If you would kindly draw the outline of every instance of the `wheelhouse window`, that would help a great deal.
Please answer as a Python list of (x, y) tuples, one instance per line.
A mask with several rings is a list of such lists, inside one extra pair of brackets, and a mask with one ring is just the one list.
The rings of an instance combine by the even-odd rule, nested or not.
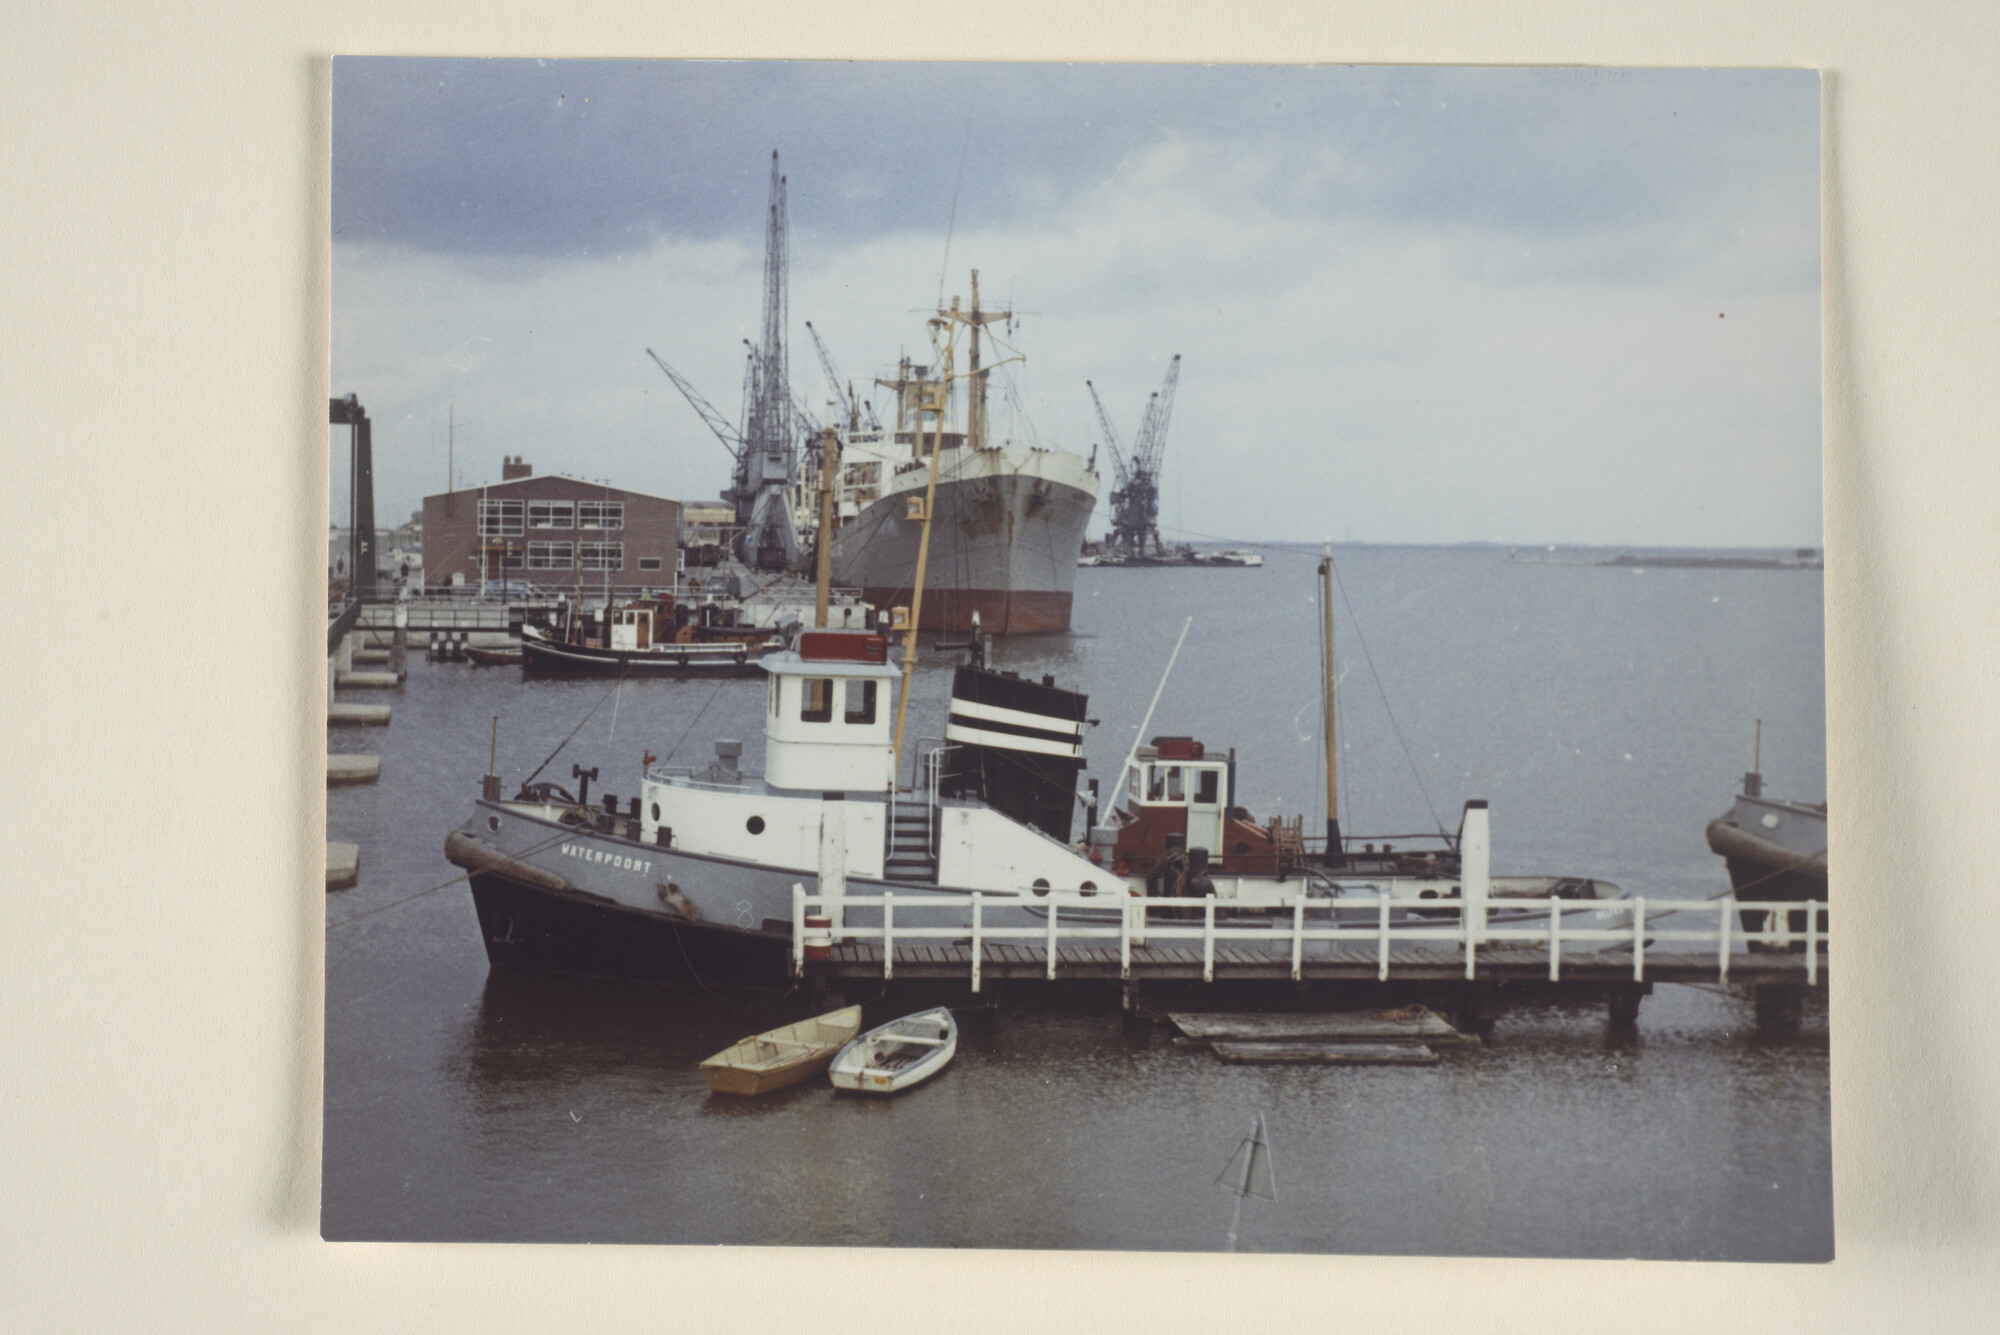
[(531, 570), (573, 570), (573, 545), (568, 543), (531, 542), (527, 544), (527, 567)]
[(802, 700), (800, 718), (806, 722), (828, 722), (832, 719), (833, 679), (812, 678), (802, 680)]
[(576, 505), (578, 526), (584, 529), (617, 530), (623, 527), (623, 503), (606, 501), (582, 501)]
[(479, 504), (479, 535), (486, 537), (522, 536), (523, 530), (524, 502), (517, 500), (482, 500)]
[(877, 696), (877, 682), (871, 679), (846, 682), (844, 723), (855, 725), (873, 724), (876, 720)]
[(586, 542), (579, 545), (581, 568), (586, 571), (614, 571), (623, 569), (623, 543), (594, 543)]
[(529, 527), (543, 529), (572, 529), (575, 525), (575, 507), (571, 501), (533, 501), (527, 503), (527, 518)]
[(1211, 768), (1196, 770), (1197, 786), (1195, 800), (1198, 804), (1216, 804), (1219, 800), (1219, 789), (1220, 771)]
[(1179, 766), (1156, 766), (1149, 767), (1147, 782), (1147, 802), (1183, 802), (1186, 796), (1183, 769)]

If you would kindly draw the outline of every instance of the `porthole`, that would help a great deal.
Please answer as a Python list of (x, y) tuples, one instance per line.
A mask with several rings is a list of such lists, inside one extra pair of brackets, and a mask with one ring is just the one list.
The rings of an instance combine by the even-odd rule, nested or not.
[(660, 818), (661, 813), (659, 804), (656, 802), (651, 804), (651, 815), (653, 820), (657, 823)]
[(1038, 878), (1032, 885), (1033, 893), (1039, 897), (1046, 896), (1050, 890), (1050, 882), (1043, 878)]
[(1083, 895), (1088, 896), (1092, 896), (1097, 893), (1098, 887), (1094, 881), (1087, 880), (1081, 883), (1080, 890)]
[(765, 822), (761, 816), (752, 815), (746, 822), (746, 828), (751, 835), (760, 835), (765, 830)]
[(487, 824), (490, 831), (497, 833), (500, 828), (500, 822), (497, 815), (489, 815), (487, 819)]
[(1420, 893), (1419, 898), (1428, 900), (1438, 898), (1438, 893), (1434, 890), (1426, 889)]

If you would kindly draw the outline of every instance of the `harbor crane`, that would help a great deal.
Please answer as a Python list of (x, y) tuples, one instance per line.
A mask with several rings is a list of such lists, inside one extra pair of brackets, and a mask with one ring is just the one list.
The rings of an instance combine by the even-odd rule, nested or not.
[(1121, 451), (1118, 437), (1091, 381), (1086, 380), (1086, 386), (1091, 395), (1105, 443), (1110, 452), (1113, 465), (1116, 487), (1122, 489), (1128, 483), (1128, 470)]
[(734, 458), (741, 455), (742, 437), (694, 387), (689, 381), (675, 370), (649, 347), (646, 352), (676, 386), (708, 427)]
[(1114, 464), (1116, 486), (1111, 495), (1113, 515), (1109, 545), (1115, 552), (1136, 556), (1148, 555), (1148, 542), (1154, 555), (1163, 554), (1165, 549), (1158, 532), (1159, 475), (1182, 357), (1177, 352), (1171, 359), (1162, 388), (1150, 396), (1128, 458), (1120, 449), (1117, 437), (1092, 383), (1087, 382)]
[(657, 354), (647, 352), (682, 392), (691, 405), (737, 460), (730, 485), (721, 496), (735, 507), (735, 522), (742, 530), (736, 544), (737, 559), (759, 570), (780, 571), (799, 567), (801, 552), (788, 494), (799, 475), (799, 448), (795, 433), (804, 420), (789, 384), (786, 356), (788, 252), (787, 184), (775, 150), (771, 158), (769, 203), (767, 207), (762, 332), (758, 343), (750, 347), (745, 374), (742, 425), (732, 430), (718, 412)]
[(805, 326), (816, 348), (821, 366), (833, 391), (834, 401), (846, 401), (849, 407), (849, 430), (859, 430), (861, 414), (865, 413), (870, 430), (879, 430), (880, 426), (871, 403), (857, 403), (853, 394), (851, 382), (845, 382), (838, 373), (824, 344), (812, 322), (806, 321)]

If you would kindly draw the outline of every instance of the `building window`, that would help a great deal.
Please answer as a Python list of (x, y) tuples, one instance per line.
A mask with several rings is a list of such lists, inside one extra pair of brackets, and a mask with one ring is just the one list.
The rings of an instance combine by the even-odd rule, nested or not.
[(579, 527), (585, 529), (619, 530), (623, 527), (623, 502), (596, 501), (577, 502), (577, 518)]
[(659, 571), (662, 567), (662, 560), (658, 557), (640, 557), (637, 561), (637, 568), (641, 571)]
[(527, 544), (527, 568), (531, 570), (569, 570), (573, 568), (573, 545), (568, 543), (531, 542)]
[(623, 543), (586, 543), (579, 544), (581, 569), (588, 571), (615, 571), (623, 569)]
[(877, 684), (873, 679), (847, 683), (846, 704), (843, 721), (848, 724), (873, 724), (876, 720)]
[(802, 705), (800, 717), (803, 722), (830, 722), (832, 714), (833, 679), (803, 679), (802, 684)]
[(503, 568), (511, 570), (517, 570), (523, 568), (524, 562), (524, 554), (520, 550), (510, 547), (505, 552), (503, 558)]
[(481, 500), (479, 512), (479, 536), (493, 537), (522, 536), (524, 503), (517, 500)]
[(535, 501), (527, 503), (527, 520), (529, 527), (543, 529), (570, 529), (574, 527), (574, 505), (567, 501)]

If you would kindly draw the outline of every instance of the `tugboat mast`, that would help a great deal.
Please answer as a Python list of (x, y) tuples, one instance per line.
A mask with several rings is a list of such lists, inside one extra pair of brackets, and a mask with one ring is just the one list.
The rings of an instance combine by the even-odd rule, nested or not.
[(1333, 588), (1331, 543), (1329, 538), (1324, 544), (1324, 553), (1320, 568), (1323, 642), (1322, 655), (1325, 720), (1323, 729), (1326, 752), (1326, 837), (1325, 860), (1329, 867), (1343, 866), (1345, 859), (1338, 815), (1337, 796), (1336, 684), (1333, 638), (1332, 598)]
[(819, 484), (819, 513), (817, 547), (815, 602), (815, 628), (824, 630), (828, 624), (831, 575), (831, 542), (833, 530), (835, 484), (841, 464), (839, 436), (835, 428), (827, 427), (822, 437)]
[(892, 755), (895, 767), (891, 783), (899, 782), (901, 750), (912, 681), (917, 659), (918, 634), (932, 527), (932, 518), (952, 370), (952, 358), (959, 313), (959, 299), (954, 296), (949, 317), (932, 320), (933, 325), (945, 323), (947, 336), (939, 376), (933, 383), (918, 382), (916, 434), (920, 440), (923, 412), (935, 412), (935, 426), (925, 493), (920, 516), (922, 527), (902, 668), (902, 675)]

